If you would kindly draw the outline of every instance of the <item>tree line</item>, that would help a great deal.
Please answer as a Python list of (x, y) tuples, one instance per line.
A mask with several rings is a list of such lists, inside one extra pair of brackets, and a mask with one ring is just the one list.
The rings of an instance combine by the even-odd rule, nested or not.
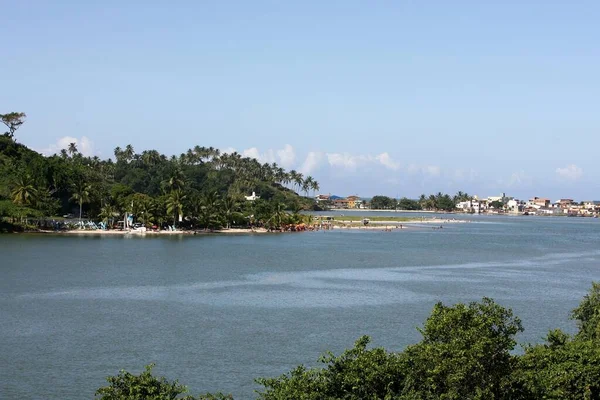
[(459, 191), (453, 196), (439, 192), (428, 196), (423, 193), (419, 199), (411, 199), (403, 197), (398, 200), (387, 196), (379, 195), (373, 197), (369, 203), (370, 209), (399, 210), (421, 210), (444, 211), (452, 211), (456, 209), (456, 205), (460, 202), (472, 200), (473, 196), (461, 191)]
[[(449, 306), (437, 302), (422, 328), (418, 328), (423, 340), (399, 352), (391, 352), (381, 348), (369, 348), (370, 339), (366, 336), (359, 338), (352, 348), (337, 356), (328, 352), (319, 359), (323, 367), (308, 368), (301, 365), (280, 377), (256, 379), (263, 388), (257, 392), (257, 399), (264, 400), (298, 399), (303, 400), (361, 400), (365, 399), (400, 400), (600, 400), (600, 283), (593, 283), (591, 289), (570, 316), (577, 322), (578, 332), (571, 336), (559, 330), (550, 331), (542, 344), (524, 345), (522, 354), (515, 354), (515, 335), (523, 331), (521, 321), (512, 311), (486, 298), (479, 302)], [(187, 393), (187, 388), (177, 382), (152, 376), (150, 364), (139, 376), (122, 370), (117, 376), (107, 377), (108, 385), (97, 390), (96, 395), (100, 400), (167, 399), (175, 398), (214, 400), (233, 399), (228, 395), (218, 394), (178, 397)]]
[[(0, 114), (0, 119), (9, 129), (0, 139), (0, 222), (17, 226), (51, 217), (72, 214), (74, 218), (100, 220), (110, 225), (126, 213), (135, 215), (136, 221), (146, 225), (162, 226), (166, 224), (213, 229), (228, 227), (234, 224), (247, 226), (253, 224), (276, 226), (299, 219), (298, 211), (312, 208), (316, 205), (307, 195), (319, 190), (319, 184), (312, 176), (306, 176), (295, 170), (288, 171), (275, 163), (263, 163), (235, 152), (229, 154), (212, 147), (195, 146), (177, 156), (167, 156), (155, 150), (135, 151), (132, 145), (114, 148), (114, 159), (84, 156), (79, 150), (76, 143), (71, 143), (57, 154), (46, 157), (16, 142), (15, 133), (27, 116), (23, 113)], [(246, 202), (244, 196), (256, 192), (260, 199), (253, 202)]]

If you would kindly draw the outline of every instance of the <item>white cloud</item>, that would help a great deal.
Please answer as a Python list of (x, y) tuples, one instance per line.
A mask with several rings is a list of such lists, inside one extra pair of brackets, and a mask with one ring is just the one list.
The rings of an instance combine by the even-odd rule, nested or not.
[(282, 167), (287, 169), (292, 167), (295, 163), (296, 157), (294, 148), (290, 144), (286, 144), (283, 149), (278, 150), (276, 152), (279, 162)]
[(59, 153), (63, 149), (68, 149), (70, 143), (75, 143), (79, 152), (85, 156), (92, 156), (95, 154), (93, 142), (89, 138), (85, 136), (78, 138), (68, 136), (64, 136), (55, 143), (50, 145), (46, 148), (37, 150), (41, 153), (45, 155), (51, 155)]
[(392, 170), (397, 170), (400, 168), (400, 164), (392, 159), (392, 157), (386, 152), (376, 155), (375, 159), (381, 163), (383, 165), (388, 168)]
[[(294, 148), (287, 143), (284, 148), (275, 150), (273, 149), (268, 149), (262, 153), (257, 147), (252, 147), (241, 151), (241, 155), (245, 157), (255, 158), (262, 163), (277, 163), (284, 168), (288, 169), (294, 166), (296, 157)], [(228, 147), (223, 150), (222, 153), (230, 154), (236, 151), (236, 149), (232, 147)]]
[(242, 151), (242, 155), (245, 157), (254, 158), (260, 161), (261, 160), (261, 156), (259, 151), (258, 148), (254, 147), (248, 149), (246, 149)]
[(325, 155), (321, 152), (312, 152), (312, 151), (308, 153), (306, 158), (302, 165), (299, 169), (300, 172), (306, 175), (310, 174), (318, 168), (322, 163)]
[(354, 170), (358, 167), (374, 161), (375, 159), (370, 155), (354, 155), (347, 153), (325, 153), (329, 164), (334, 167), (337, 167), (349, 170)]
[(583, 174), (583, 170), (579, 167), (573, 164), (572, 164), (562, 168), (557, 168), (556, 173), (559, 178), (565, 180), (575, 181), (581, 178)]

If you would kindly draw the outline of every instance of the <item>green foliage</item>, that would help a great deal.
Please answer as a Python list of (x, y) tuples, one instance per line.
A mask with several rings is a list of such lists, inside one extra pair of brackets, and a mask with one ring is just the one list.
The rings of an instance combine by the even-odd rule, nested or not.
[(579, 331), (578, 337), (581, 339), (595, 341), (600, 347), (600, 282), (593, 282), (592, 287), (588, 293), (577, 308), (573, 310), (572, 315), (573, 319), (577, 320)]
[(146, 366), (144, 371), (138, 375), (132, 374), (122, 369), (117, 376), (111, 376), (107, 377), (108, 386), (99, 388), (96, 392), (96, 398), (100, 400), (171, 400), (175, 399), (188, 400), (221, 400), (232, 399), (232, 397), (221, 394), (208, 394), (197, 397), (189, 395), (185, 395), (188, 391), (187, 387), (179, 384), (178, 381), (170, 381), (163, 377), (155, 377), (152, 373), (153, 364)]
[[(554, 331), (549, 336), (547, 344), (526, 347), (526, 351), (524, 355), (518, 358), (518, 364), (514, 370), (512, 387), (516, 389), (515, 398), (526, 399), (553, 399), (557, 400), (600, 399), (600, 346), (589, 340), (570, 340), (567, 335), (561, 332)], [(558, 335), (560, 341), (556, 340)]]
[[(179, 225), (178, 215), (184, 216), (183, 227), (217, 229), (235, 224), (240, 225), (252, 220), (259, 225), (272, 225), (273, 210), (281, 203), (286, 210), (296, 203), (302, 204), (302, 209), (312, 209), (315, 203), (313, 199), (299, 196), (294, 190), (313, 191), (320, 189), (318, 182), (295, 171), (287, 172), (276, 164), (261, 164), (258, 160), (235, 153), (222, 155), (218, 149), (197, 146), (178, 156), (167, 157), (154, 150), (146, 150), (138, 154), (131, 145), (114, 148), (115, 162), (94, 157), (85, 157), (78, 151), (76, 143), (71, 143), (57, 155), (45, 157), (14, 141), (12, 137), (17, 128), (23, 124), (25, 115), (20, 113), (0, 114), (0, 118), (9, 128), (9, 134), (0, 136), (0, 200), (9, 199), (19, 206), (36, 210), (44, 216), (71, 214), (107, 222), (126, 212), (134, 214), (135, 222), (161, 225), (172, 222)], [(265, 212), (254, 213), (252, 206), (239, 200), (254, 190), (266, 205)], [(105, 209), (108, 204), (114, 209)]]
[(490, 203), (490, 206), (494, 208), (495, 209), (502, 209), (504, 207), (504, 203), (500, 201), (496, 200)]
[(420, 202), (416, 200), (412, 200), (405, 197), (403, 197), (398, 201), (398, 205), (397, 208), (401, 210), (420, 210), (421, 208)]
[(459, 201), (463, 201), (468, 196), (462, 192), (458, 192), (456, 196), (452, 197), (450, 195), (439, 192), (436, 194), (432, 194), (428, 196), (424, 194), (421, 195), (419, 201), (418, 201), (422, 209), (431, 210), (453, 211), (456, 207), (456, 205)]
[(27, 114), (20, 112), (11, 112), (6, 114), (0, 114), (0, 120), (3, 124), (7, 126), (9, 130), (3, 134), (10, 139), (13, 139), (15, 131), (23, 124)]
[(375, 196), (370, 200), (369, 205), (371, 209), (395, 209), (396, 205), (396, 200), (386, 196), (378, 195), (376, 196)]
[(289, 373), (276, 378), (261, 378), (256, 381), (265, 387), (264, 391), (259, 393), (259, 398), (265, 400), (300, 399), (305, 400), (338, 399), (358, 400), (363, 399), (383, 399), (390, 398), (400, 391), (404, 368), (401, 357), (395, 354), (386, 352), (383, 348), (366, 349), (370, 340), (366, 335), (355, 342), (354, 348), (347, 350), (341, 355), (337, 357), (330, 352), (319, 359), (326, 367), (308, 369), (301, 365)]
[(522, 330), (520, 320), (512, 315), (512, 311), (500, 306), (485, 297), (481, 303), (461, 304), (449, 307), (438, 302), (422, 329), (423, 341), (407, 348), (403, 353), (389, 353), (380, 348), (366, 350), (369, 338), (363, 337), (356, 342), (354, 348), (337, 357), (328, 354), (320, 360), (326, 364), (325, 368), (307, 369), (301, 366), (280, 377), (258, 380), (266, 389), (260, 393), (260, 398), (265, 400), (294, 399), (485, 399), (499, 399), (509, 380), (514, 362), (510, 352), (516, 344), (514, 336)]
[(504, 308), (485, 297), (480, 303), (460, 304), (448, 307), (440, 303), (435, 305), (431, 315), (427, 320), (423, 329), (419, 329), (423, 336), (423, 342), (407, 348), (406, 353), (411, 366), (404, 390), (408, 393), (425, 394), (424, 398), (457, 399), (499, 399), (503, 383), (511, 373), (512, 359), (510, 352), (516, 344), (515, 335), (523, 330), (520, 320), (512, 315), (512, 310)]

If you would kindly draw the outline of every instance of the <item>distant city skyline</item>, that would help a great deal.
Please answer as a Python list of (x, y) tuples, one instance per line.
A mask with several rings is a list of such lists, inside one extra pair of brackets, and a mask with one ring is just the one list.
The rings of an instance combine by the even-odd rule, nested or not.
[(42, 1), (12, 2), (2, 9), (8, 17), (0, 27), (6, 42), (0, 81), (5, 95), (0, 97), (0, 113), (15, 111), (28, 113), (28, 120), (16, 134), (16, 140), (48, 155), (75, 141), (83, 154), (111, 157), (114, 147), (132, 144), (135, 150), (154, 149), (169, 155), (179, 154), (196, 145), (217, 147), (297, 170), (320, 181), (321, 192), (341, 195), (417, 197), (422, 193), (463, 191), (485, 197), (502, 193), (524, 199), (532, 196), (586, 200), (600, 199), (600, 172), (596, 165), (600, 120), (599, 106), (600, 34), (600, 3), (592, 1), (553, 3), (535, 1), (511, 4), (463, 1), (453, 2), (367, 4), (359, 1), (286, 3), (258, 2), (222, 2), (213, 4), (185, 1), (172, 5), (114, 1), (82, 3), (64, 0), (50, 3)]

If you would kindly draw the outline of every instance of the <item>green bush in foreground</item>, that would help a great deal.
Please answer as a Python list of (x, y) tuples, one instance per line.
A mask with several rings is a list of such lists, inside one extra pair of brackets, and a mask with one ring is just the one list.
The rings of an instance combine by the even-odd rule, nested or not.
[[(422, 341), (406, 348), (403, 352), (389, 352), (382, 348), (366, 348), (371, 340), (366, 336), (361, 337), (352, 348), (337, 356), (329, 352), (319, 360), (325, 365), (320, 368), (307, 368), (301, 365), (281, 376), (273, 378), (260, 378), (256, 380), (264, 389), (256, 394), (260, 400), (376, 400), (532, 400), (536, 399), (561, 400), (600, 400), (600, 283), (593, 283), (592, 288), (572, 314), (572, 318), (578, 321), (579, 332), (572, 337), (559, 330), (550, 331), (544, 344), (525, 346), (523, 355), (510, 354), (516, 344), (515, 335), (523, 330), (521, 322), (511, 311), (485, 297), (481, 302), (448, 306), (438, 303), (420, 331), (423, 336)], [(232, 396), (206, 394), (199, 397), (186, 396), (187, 389), (175, 382), (151, 376), (151, 364), (138, 377), (123, 371), (117, 376), (108, 378), (109, 386), (101, 388), (95, 393), (101, 400), (166, 399), (194, 399), (215, 400), (232, 399)]]
[(187, 387), (179, 384), (178, 381), (169, 381), (163, 377), (158, 378), (152, 375), (152, 369), (155, 365), (150, 363), (140, 375), (135, 375), (123, 370), (116, 376), (111, 376), (107, 378), (109, 386), (99, 388), (96, 392), (96, 397), (102, 400), (170, 400), (174, 399), (189, 400), (222, 400), (231, 399), (231, 396), (225, 396), (220, 394), (214, 395), (210, 394), (202, 395), (197, 398), (190, 395), (180, 396), (186, 394), (188, 391)]

